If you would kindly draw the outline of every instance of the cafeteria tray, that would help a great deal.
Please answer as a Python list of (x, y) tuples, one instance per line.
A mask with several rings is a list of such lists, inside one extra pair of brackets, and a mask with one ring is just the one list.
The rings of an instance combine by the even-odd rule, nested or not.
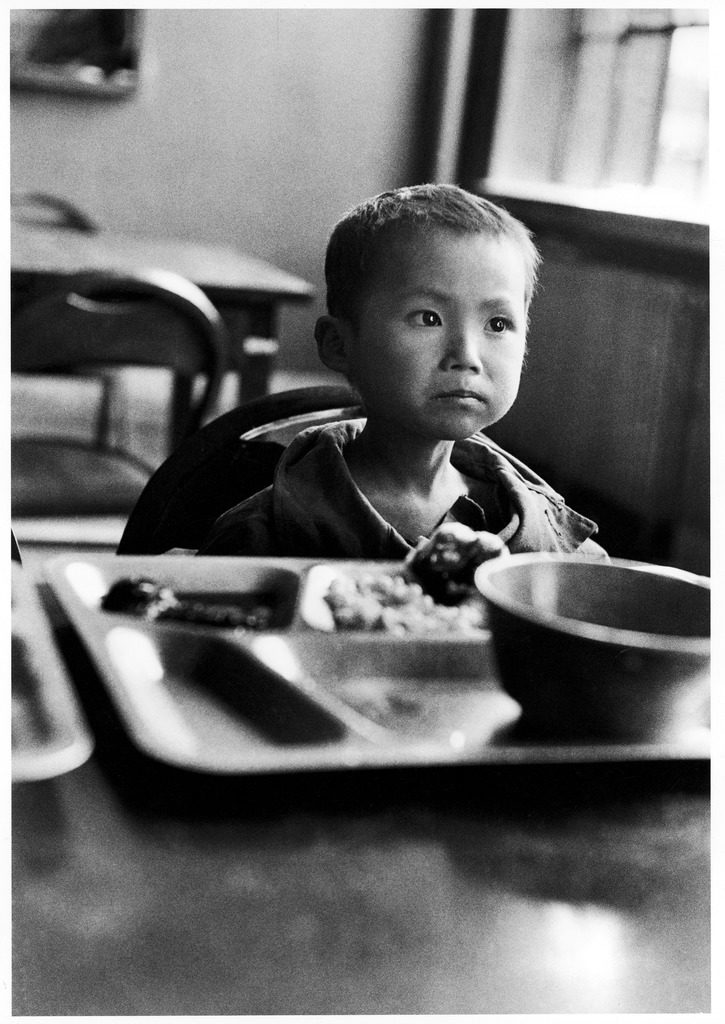
[[(399, 571), (400, 563), (324, 562), (324, 573), (310, 560), (88, 555), (56, 559), (46, 565), (48, 581), (91, 656), (130, 738), (143, 753), (164, 763), (202, 773), (234, 775), (426, 765), (575, 763), (621, 761), (700, 760), (709, 758), (709, 730), (699, 729), (668, 743), (558, 742), (527, 737), (519, 726), (520, 707), (499, 686), (488, 630), (475, 635), (434, 634), (406, 638), (383, 632), (334, 632), (319, 617), (319, 581), (337, 572)], [(154, 621), (102, 610), (101, 599), (115, 580), (140, 575), (170, 586), (179, 594), (218, 602), (262, 596), (273, 608), (272, 628), (260, 631)]]
[(50, 624), (44, 611), (32, 577), (15, 561), (12, 565), (11, 588), (11, 756), (12, 781), (25, 782), (52, 778), (76, 768), (87, 760), (93, 750), (93, 741), (66, 670), (53, 641)]

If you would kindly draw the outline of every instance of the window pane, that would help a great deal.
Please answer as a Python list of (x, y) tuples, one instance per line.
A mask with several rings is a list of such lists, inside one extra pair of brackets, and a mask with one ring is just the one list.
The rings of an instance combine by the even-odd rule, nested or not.
[(708, 98), (708, 30), (704, 26), (675, 29), (672, 40), (664, 105), (659, 134), (655, 182), (660, 187), (686, 192), (705, 200), (707, 188)]
[(667, 206), (670, 216), (702, 220), (706, 193), (708, 126), (708, 11), (689, 9), (514, 9), (510, 13), (501, 92), (489, 177), (499, 186), (541, 186), (571, 194), (572, 200), (620, 208), (644, 203), (651, 214)]

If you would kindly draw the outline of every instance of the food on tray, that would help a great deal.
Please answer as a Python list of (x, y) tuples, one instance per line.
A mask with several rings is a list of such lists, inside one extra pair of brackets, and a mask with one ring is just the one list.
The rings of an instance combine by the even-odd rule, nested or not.
[(439, 527), (430, 538), (423, 538), (406, 560), (407, 572), (420, 583), (426, 593), (432, 596), (437, 602), (452, 605), (464, 600), (474, 589), (473, 575), (476, 568), (486, 560), (507, 553), (507, 547), (495, 533), (477, 532), (460, 523), (450, 523)]
[(435, 634), (446, 633), (469, 634), (476, 633), (486, 628), (483, 604), (473, 596), (457, 605), (438, 605), (431, 595), (424, 592), (420, 584), (407, 578), (404, 572), (375, 571), (348, 573), (341, 569), (330, 583), (324, 597), (331, 611), (336, 628), (342, 630), (384, 631), (395, 634)]
[[(258, 630), (269, 628), (272, 622), (273, 608), (262, 600), (259, 595), (235, 595), (235, 604), (225, 604), (177, 596), (171, 588), (146, 577), (127, 577), (115, 582), (101, 601), (103, 610), (134, 615), (151, 620), (180, 621), (189, 623)], [(245, 598), (250, 606), (244, 608), (241, 603)]]

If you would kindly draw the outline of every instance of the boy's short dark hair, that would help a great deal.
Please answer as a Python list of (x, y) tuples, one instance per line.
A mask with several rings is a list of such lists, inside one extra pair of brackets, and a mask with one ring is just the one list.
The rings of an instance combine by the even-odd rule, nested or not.
[(452, 184), (421, 184), (384, 192), (363, 202), (344, 215), (334, 228), (328, 244), (325, 262), (328, 314), (351, 320), (355, 319), (356, 303), (373, 268), (378, 244), (392, 230), (402, 227), (417, 229), (440, 227), (461, 233), (481, 233), (510, 239), (520, 246), (525, 263), (526, 277), (525, 299), (527, 307), (534, 293), (540, 258), (529, 230), (519, 221), (498, 205)]

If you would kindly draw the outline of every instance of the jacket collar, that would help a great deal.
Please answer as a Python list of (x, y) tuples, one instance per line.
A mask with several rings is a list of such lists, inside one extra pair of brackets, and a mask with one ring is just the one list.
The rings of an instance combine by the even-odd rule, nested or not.
[[(277, 468), (273, 493), (275, 527), (282, 549), (300, 556), (378, 559), (402, 559), (412, 547), (371, 505), (352, 480), (342, 450), (362, 430), (365, 420), (359, 419), (309, 428), (296, 437), (286, 450)], [(512, 511), (511, 520), (499, 534), (511, 551), (550, 551), (573, 552), (597, 530), (596, 524), (567, 507), (564, 501), (542, 478), (482, 434), (455, 444), (452, 459), (454, 466), (473, 478), (495, 480), (505, 489)]]
[(352, 420), (306, 429), (290, 443), (278, 465), (273, 488), (273, 505), (276, 531), (282, 547), (299, 555), (357, 558), (397, 559), (405, 557), (411, 547), (400, 534), (380, 516), (354, 483), (343, 455), (343, 448), (359, 434), (364, 425), (365, 420)]
[(567, 506), (563, 497), (554, 490), (534, 471), (481, 433), (455, 444), (452, 461), (456, 468), (476, 478), (487, 477), (498, 482), (504, 487), (512, 508), (512, 519), (499, 534), (512, 552), (549, 551), (573, 552), (598, 531), (597, 524)]

